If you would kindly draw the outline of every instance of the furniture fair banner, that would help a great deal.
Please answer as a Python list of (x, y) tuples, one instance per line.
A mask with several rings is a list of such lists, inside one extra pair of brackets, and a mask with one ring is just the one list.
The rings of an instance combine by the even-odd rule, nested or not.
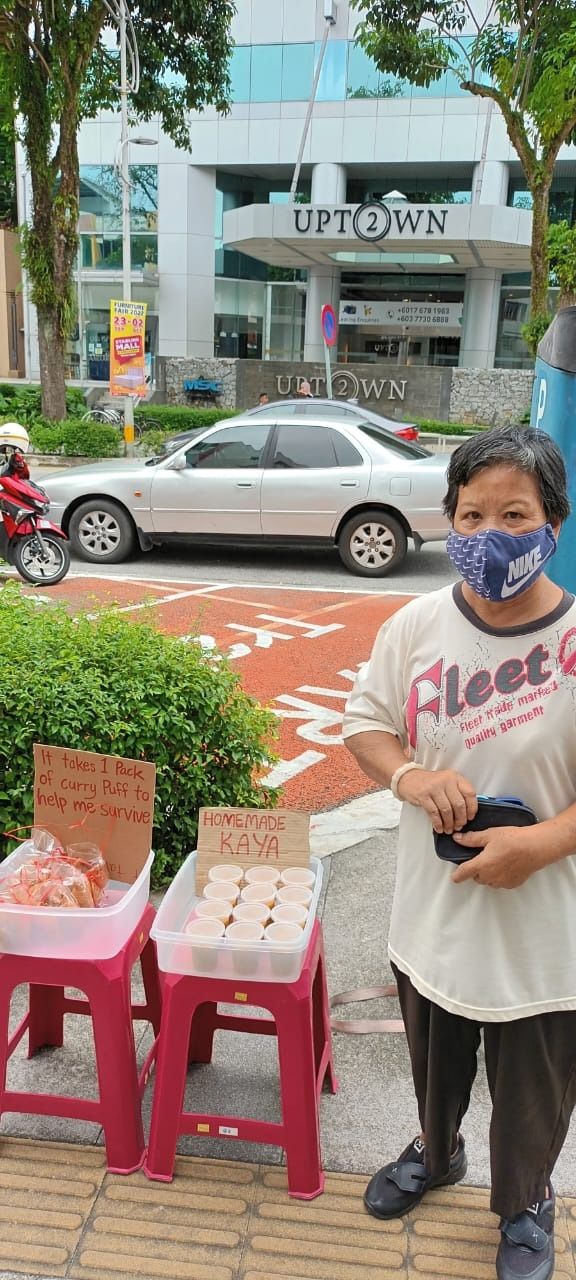
[(110, 306), (110, 395), (115, 396), (139, 396), (143, 397), (147, 396), (145, 345), (145, 328), (147, 303), (112, 300)]

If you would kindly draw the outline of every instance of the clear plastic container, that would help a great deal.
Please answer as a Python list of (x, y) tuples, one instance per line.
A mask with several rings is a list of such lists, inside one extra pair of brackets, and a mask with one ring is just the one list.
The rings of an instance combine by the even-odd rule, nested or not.
[[(311, 858), (310, 865), (316, 877), (307, 922), (296, 943), (287, 943), (285, 947), (262, 940), (255, 942), (248, 961), (246, 944), (236, 944), (231, 937), (203, 942), (196, 938), (193, 943), (182, 931), (199, 897), (196, 888), (196, 851), (193, 851), (182, 865), (164, 897), (150, 933), (157, 943), (159, 968), (164, 972), (187, 975), (212, 976), (225, 979), (236, 980), (247, 975), (247, 968), (250, 963), (250, 979), (260, 982), (293, 982), (299, 977), (313, 926), (322, 885), (323, 868), (320, 859)], [(198, 967), (197, 954), (201, 947), (205, 949), (206, 964)], [(280, 973), (277, 957), (280, 951), (285, 962)]]
[[(53, 958), (106, 959), (118, 953), (126, 943), (141, 918), (149, 898), (151, 869), (155, 855), (151, 852), (136, 881), (131, 886), (111, 880), (103, 896), (103, 905), (96, 908), (70, 908), (32, 907), (0, 902), (0, 952)], [(0, 864), (0, 882), (14, 872), (27, 858), (29, 851), (28, 847), (20, 846)]]

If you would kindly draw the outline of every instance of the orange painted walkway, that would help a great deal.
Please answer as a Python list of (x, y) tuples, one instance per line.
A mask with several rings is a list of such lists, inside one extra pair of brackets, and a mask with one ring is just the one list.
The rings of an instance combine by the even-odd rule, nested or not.
[(199, 640), (206, 649), (223, 649), (239, 672), (246, 690), (273, 709), (281, 720), (279, 752), (281, 761), (270, 781), (283, 783), (286, 804), (318, 813), (366, 793), (366, 780), (340, 742), (343, 708), (358, 668), (368, 657), (379, 626), (410, 597), (397, 595), (312, 589), (278, 588), (200, 582), (144, 581), (78, 575), (39, 597), (47, 602), (57, 600), (96, 613), (104, 607), (115, 607), (138, 619), (148, 619), (162, 629), (191, 643)]

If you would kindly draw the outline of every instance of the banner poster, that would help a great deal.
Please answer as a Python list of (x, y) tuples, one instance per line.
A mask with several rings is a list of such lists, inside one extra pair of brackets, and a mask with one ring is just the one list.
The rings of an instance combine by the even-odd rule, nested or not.
[(112, 300), (110, 306), (110, 396), (134, 396), (145, 397), (148, 393), (146, 378), (145, 329), (147, 303)]

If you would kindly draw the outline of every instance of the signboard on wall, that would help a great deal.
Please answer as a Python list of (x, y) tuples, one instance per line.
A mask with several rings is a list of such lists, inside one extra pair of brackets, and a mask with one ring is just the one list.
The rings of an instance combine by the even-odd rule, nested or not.
[(423, 327), (437, 330), (462, 325), (463, 303), (456, 303), (405, 301), (341, 301), (340, 306), (340, 324), (348, 326), (381, 327), (387, 325), (401, 326), (407, 328), (419, 328)]
[(144, 397), (148, 394), (145, 346), (146, 303), (112, 300), (110, 306), (110, 395), (124, 397), (132, 395)]

